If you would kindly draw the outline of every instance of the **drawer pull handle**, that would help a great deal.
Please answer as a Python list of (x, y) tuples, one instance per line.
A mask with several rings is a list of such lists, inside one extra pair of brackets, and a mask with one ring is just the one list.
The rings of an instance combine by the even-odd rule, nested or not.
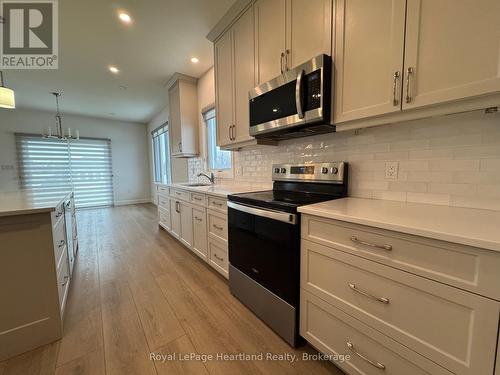
[(59, 212), (54, 216), (57, 218), (61, 216), (62, 214), (61, 210), (60, 212)]
[(387, 367), (383, 364), (379, 362), (373, 361), (369, 359), (364, 355), (360, 353), (355, 349), (353, 344), (351, 341), (347, 341), (346, 344), (349, 349), (355, 354), (359, 357), (373, 366), (381, 370), (385, 370), (386, 368)]
[(202, 219), (198, 217), (195, 217), (196, 220), (200, 222), (202, 221)]
[(223, 227), (218, 226), (214, 224), (213, 223), (213, 227), (218, 230), (222, 231), (223, 229)]
[(65, 245), (65, 241), (64, 240), (60, 240), (60, 242), (58, 246), (60, 248), (64, 246)]
[(352, 242), (361, 244), (367, 246), (371, 247), (385, 250), (390, 251), (392, 250), (392, 245), (388, 245), (388, 244), (381, 245), (375, 244), (360, 240), (355, 236), (352, 236), (351, 239)]
[(224, 258), (220, 257), (216, 254), (214, 252), (214, 257), (220, 261), (224, 261)]
[(377, 297), (370, 294), (356, 287), (356, 285), (352, 283), (348, 283), (349, 288), (354, 291), (362, 295), (375, 300), (384, 304), (389, 304), (389, 299), (384, 297)]
[(69, 279), (69, 276), (64, 276), (64, 283), (62, 283), (62, 286), (64, 286), (68, 283)]
[(202, 199), (198, 197), (194, 197), (195, 200), (199, 201), (203, 200)]
[(178, 195), (181, 195), (181, 193), (179, 192), (174, 192)]
[(216, 206), (220, 207), (224, 206), (220, 203), (214, 202), (211, 203)]

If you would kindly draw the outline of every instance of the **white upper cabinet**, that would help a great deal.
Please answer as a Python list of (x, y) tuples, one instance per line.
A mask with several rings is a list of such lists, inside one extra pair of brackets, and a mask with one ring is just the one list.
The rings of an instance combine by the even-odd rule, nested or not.
[(316, 56), (322, 54), (331, 55), (332, 19), (332, 0), (287, 0), (287, 24), (290, 25), (287, 29), (287, 48), (285, 52), (285, 58), (288, 68), (292, 68), (305, 62)]
[(238, 143), (252, 140), (253, 138), (249, 133), (249, 103), (248, 92), (255, 87), (254, 54), (254, 13), (253, 8), (249, 8), (233, 26), (233, 38), (234, 80), (234, 112), (235, 118), (233, 132), (233, 142)]
[(418, 107), (481, 95), (500, 91), (500, 0), (482, 0), (478, 1), (462, 0), (408, 0), (406, 33), (405, 68), (405, 90), (403, 99), (403, 109)]
[(254, 58), (253, 8), (251, 6), (234, 24), (231, 28), (222, 35), (215, 43), (216, 100), (216, 104), (218, 120), (217, 135), (219, 146), (225, 147), (250, 141), (254, 138), (249, 135), (249, 106), (248, 91), (255, 87)]
[(405, 10), (406, 0), (381, 0), (375, 1), (353, 0), (338, 0), (336, 12), (336, 48), (334, 61), (336, 85), (334, 92), (335, 101), (334, 110), (335, 122), (345, 121), (400, 111), (401, 107), (400, 101), (401, 97), (404, 44)]
[(219, 146), (224, 146), (232, 143), (232, 137), (231, 133), (234, 122), (234, 108), (233, 104), (234, 100), (233, 79), (233, 67), (232, 50), (233, 32), (230, 30), (223, 35), (214, 45), (215, 61), (216, 99), (217, 127), (217, 138)]
[(258, 0), (255, 4), (255, 53), (257, 85), (263, 83), (300, 64), (320, 54), (331, 54), (332, 22), (332, 0)]
[(286, 44), (285, 24), (286, 14), (286, 0), (259, 0), (254, 3), (255, 17), (255, 59), (257, 80), (256, 85), (266, 82), (279, 75), (285, 70), (284, 63)]
[(171, 82), (169, 89), (169, 130), (171, 133), (171, 154), (175, 157), (190, 157), (197, 156), (199, 152), (198, 130), (197, 97), (197, 90), (196, 79), (176, 73)]

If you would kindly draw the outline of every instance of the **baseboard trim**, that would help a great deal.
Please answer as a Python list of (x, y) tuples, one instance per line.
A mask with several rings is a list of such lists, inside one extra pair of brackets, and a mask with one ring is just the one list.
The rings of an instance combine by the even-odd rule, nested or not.
[(114, 204), (116, 206), (128, 205), (137, 204), (147, 203), (151, 203), (151, 199), (147, 198), (145, 198), (143, 199), (127, 200), (115, 201)]

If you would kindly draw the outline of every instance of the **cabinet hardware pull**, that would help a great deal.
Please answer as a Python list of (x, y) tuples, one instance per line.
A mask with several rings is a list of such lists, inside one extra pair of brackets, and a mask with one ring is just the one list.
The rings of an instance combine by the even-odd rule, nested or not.
[(202, 199), (198, 197), (195, 196), (194, 199), (198, 201), (201, 201)]
[(290, 68), (288, 64), (289, 64), (288, 57), (290, 54), (290, 50), (288, 49), (286, 50), (285, 61), (285, 71), (288, 71)]
[(181, 193), (179, 192), (174, 192), (178, 195), (181, 195)]
[(229, 140), (232, 140), (231, 131), (232, 126), (231, 124), (228, 128)]
[(388, 244), (381, 245), (375, 244), (360, 240), (355, 236), (352, 236), (351, 239), (352, 242), (357, 243), (370, 247), (381, 249), (388, 251), (391, 251), (392, 249), (392, 245), (388, 245)]
[(283, 65), (284, 59), (284, 57), (285, 55), (283, 51), (280, 56), (280, 71), (282, 75), (284, 71)]
[(62, 214), (62, 212), (58, 212), (55, 216), (57, 218), (61, 216)]
[(377, 297), (370, 294), (356, 287), (356, 285), (352, 283), (348, 283), (349, 288), (354, 291), (362, 295), (382, 303), (385, 304), (389, 304), (389, 299), (385, 297)]
[(65, 241), (64, 240), (60, 240), (60, 242), (58, 246), (60, 248), (64, 246), (65, 245)]
[(220, 257), (216, 254), (214, 252), (214, 257), (220, 261), (224, 261), (224, 258)]
[(222, 207), (222, 204), (220, 203), (212, 202), (213, 205), (217, 206)]
[(219, 230), (222, 231), (223, 229), (223, 227), (218, 226), (214, 224), (213, 225), (214, 228)]
[(236, 127), (233, 123), (232, 127), (233, 131), (232, 129), (232, 135), (233, 139), (231, 140), (235, 141), (236, 139)]
[(179, 152), (182, 152), (182, 142), (179, 142)]
[(202, 221), (202, 219), (197, 217), (195, 217), (196, 220), (200, 222)]
[(397, 83), (399, 79), (400, 75), (400, 73), (401, 72), (397, 71), (394, 73), (393, 80), (393, 106), (398, 106), (399, 104), (399, 100), (397, 97)]
[(355, 354), (359, 357), (373, 366), (381, 370), (385, 370), (386, 368), (387, 367), (383, 364), (379, 362), (370, 360), (365, 356), (357, 351), (354, 347), (353, 343), (351, 341), (347, 341), (346, 344), (349, 349)]
[(69, 280), (69, 276), (64, 276), (64, 280), (65, 280), (63, 284), (62, 282), (62, 286), (65, 286)]
[(408, 67), (407, 71), (406, 82), (406, 103), (410, 103), (412, 100), (411, 94), (410, 92), (411, 88), (410, 83), (410, 78), (413, 73), (414, 73), (414, 69), (412, 67)]

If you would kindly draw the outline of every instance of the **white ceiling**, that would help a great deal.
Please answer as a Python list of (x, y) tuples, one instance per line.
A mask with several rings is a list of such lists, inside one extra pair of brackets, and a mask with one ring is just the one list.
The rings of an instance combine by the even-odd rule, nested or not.
[[(205, 37), (210, 30), (233, 4), (234, 0), (123, 0), (119, 2), (110, 0), (59, 0), (59, 70), (10, 70), (4, 71), (7, 86), (15, 90), (17, 106), (46, 110), (54, 110), (55, 104), (51, 91), (62, 91), (61, 112), (131, 121), (146, 122), (166, 105), (166, 92), (163, 86), (173, 73), (178, 72), (199, 77), (213, 65), (212, 44)], [(127, 27), (117, 17), (118, 10), (126, 10), (131, 16), (134, 22)], [(121, 70), (116, 76), (108, 71), (108, 65), (115, 65)], [(192, 56), (198, 57), (200, 61), (197, 65), (189, 62)], [(127, 89), (119, 88), (126, 85)]]

